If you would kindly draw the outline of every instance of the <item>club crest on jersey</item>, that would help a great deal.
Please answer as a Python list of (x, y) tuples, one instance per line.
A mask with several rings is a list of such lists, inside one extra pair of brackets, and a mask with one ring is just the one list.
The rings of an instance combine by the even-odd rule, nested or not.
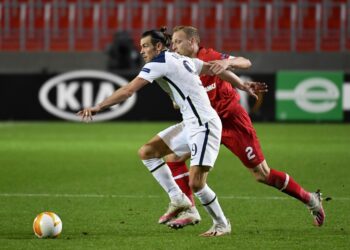
[(145, 68), (145, 67), (140, 70), (147, 73), (150, 73), (151, 70), (149, 68)]
[(222, 53), (221, 55), (221, 59), (224, 59), (229, 58), (229, 55), (227, 54)]
[(191, 155), (194, 156), (197, 154), (197, 146), (194, 142), (192, 145), (191, 151), (192, 151)]
[(194, 71), (194, 68), (193, 70), (189, 62), (185, 60), (183, 62), (184, 67), (191, 73), (195, 72)]

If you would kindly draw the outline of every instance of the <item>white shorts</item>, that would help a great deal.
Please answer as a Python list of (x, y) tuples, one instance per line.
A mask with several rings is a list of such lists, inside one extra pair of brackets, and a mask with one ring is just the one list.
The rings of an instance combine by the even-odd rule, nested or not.
[(186, 154), (191, 153), (191, 159), (190, 166), (208, 166), (213, 167), (218, 155), (220, 147), (221, 134), (222, 130), (222, 126), (221, 122), (219, 118), (216, 118), (209, 121), (202, 126), (192, 127), (186, 126), (184, 122), (176, 124), (158, 133), (158, 135), (168, 146), (177, 156), (182, 156)]

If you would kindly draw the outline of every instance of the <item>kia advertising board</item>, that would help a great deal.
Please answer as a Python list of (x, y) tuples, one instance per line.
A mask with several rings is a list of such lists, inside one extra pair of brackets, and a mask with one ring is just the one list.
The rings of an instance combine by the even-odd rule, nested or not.
[[(80, 120), (80, 117), (76, 116), (75, 113), (82, 108), (94, 106), (102, 101), (113, 93), (118, 88), (127, 84), (129, 81), (117, 75), (106, 72), (91, 70), (82, 70), (65, 73), (49, 79), (48, 81), (44, 83), (39, 92), (39, 100), (42, 107), (52, 114), (63, 119), (75, 121)], [(129, 111), (135, 104), (137, 98), (137, 94), (135, 94), (119, 105), (113, 107), (106, 112), (98, 114), (94, 117), (95, 121), (109, 120), (120, 116)], [(50, 98), (51, 91), (54, 97), (55, 98)], [(94, 85), (95, 80), (98, 84)]]
[(343, 80), (343, 72), (330, 72), (304, 71), (300, 72), (296, 71), (282, 71), (277, 73), (276, 104), (276, 120), (281, 121), (295, 120), (296, 121), (339, 121), (343, 120), (342, 96)]
[[(79, 121), (79, 117), (76, 116), (76, 112), (84, 107), (95, 105), (111, 94), (117, 89), (123, 86), (135, 77), (138, 72), (130, 73), (123, 75), (93, 70), (80, 70), (54, 74), (41, 73), (33, 74), (4, 74), (0, 75), (0, 105), (7, 108), (0, 111), (0, 120), (60, 120)], [(177, 121), (181, 120), (181, 116), (178, 110), (174, 110), (172, 103), (167, 94), (156, 84), (148, 84), (126, 101), (94, 117), (95, 121), (119, 120), (128, 121), (138, 121), (142, 120), (151, 121)], [(260, 74), (258, 75), (246, 75), (241, 78), (247, 81), (255, 81), (266, 82), (269, 86), (269, 92), (264, 95), (260, 95), (258, 101), (251, 97), (245, 92), (241, 93), (241, 104), (247, 109), (253, 120), (264, 121), (274, 121), (274, 88), (275, 76), (272, 74)]]
[[(55, 74), (42, 72), (34, 74), (0, 74), (0, 105), (5, 108), (0, 110), (0, 120), (59, 120), (80, 121), (75, 112), (84, 107), (95, 105), (134, 78), (138, 72), (129, 72), (125, 74), (117, 74), (93, 70), (79, 70)], [(259, 95), (259, 100), (256, 100), (245, 92), (240, 92), (242, 105), (248, 112), (253, 121), (336, 121), (350, 121), (350, 76), (337, 72), (281, 72), (277, 74), (253, 74), (241, 75), (241, 80), (264, 82), (268, 85), (269, 91), (263, 95)], [(126, 101), (94, 117), (96, 121), (118, 120), (127, 121), (178, 121), (182, 119), (178, 110), (174, 110), (171, 101), (166, 93), (156, 84), (148, 84)]]
[[(0, 120), (60, 120), (79, 121), (79, 117), (75, 115), (81, 108), (95, 105), (110, 95), (117, 89), (123, 86), (136, 76), (134, 74), (120, 75), (110, 73), (102, 71), (90, 70), (79, 70), (56, 74), (39, 73), (37, 74), (6, 74), (0, 75), (0, 105), (7, 108), (0, 110)], [(93, 117), (95, 121), (116, 120), (179, 120), (180, 116), (179, 112), (173, 109), (172, 103), (166, 93), (156, 84), (149, 84), (136, 93), (127, 100)]]

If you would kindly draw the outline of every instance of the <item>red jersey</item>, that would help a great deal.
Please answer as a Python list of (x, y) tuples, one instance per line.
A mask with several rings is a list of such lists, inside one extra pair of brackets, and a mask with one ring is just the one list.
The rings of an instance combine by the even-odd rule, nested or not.
[[(222, 132), (222, 138), (221, 143), (227, 147), (232, 152), (239, 157), (242, 163), (249, 168), (254, 168), (264, 160), (264, 156), (261, 149), (259, 141), (248, 114), (239, 102), (240, 98), (239, 94), (235, 88), (229, 83), (220, 79), (218, 76), (209, 76), (205, 75), (205, 76), (200, 77), (203, 85), (206, 89), (212, 106), (217, 112), (221, 119), (223, 127)], [(223, 54), (211, 49), (200, 48), (197, 57), (203, 61), (221, 60), (229, 57), (229, 55)]]
[[(200, 78), (203, 84), (206, 89), (208, 95), (212, 106), (217, 112), (220, 118), (226, 118), (234, 110), (234, 106), (240, 101), (240, 97), (236, 89), (228, 82), (222, 80), (217, 76), (202, 75)], [(201, 47), (198, 52), (197, 57), (202, 60), (206, 62), (216, 60), (221, 60), (229, 57), (229, 55), (220, 53), (210, 48), (208, 49)]]

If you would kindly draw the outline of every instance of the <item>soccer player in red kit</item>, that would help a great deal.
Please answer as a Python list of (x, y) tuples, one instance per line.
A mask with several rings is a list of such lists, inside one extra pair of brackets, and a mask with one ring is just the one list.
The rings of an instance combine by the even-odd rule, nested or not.
[[(267, 163), (262, 152), (256, 133), (249, 116), (243, 107), (239, 103), (240, 97), (236, 90), (232, 87), (230, 83), (224, 81), (215, 76), (203, 75), (200, 79), (207, 91), (212, 106), (217, 112), (222, 121), (223, 126), (221, 143), (237, 156), (253, 175), (257, 181), (276, 188), (306, 204), (314, 218), (314, 225), (320, 226), (324, 223), (325, 215), (322, 205), (321, 197), (321, 193), (318, 191), (312, 193), (305, 190), (287, 173), (270, 168)], [(234, 57), (220, 53), (212, 49), (207, 49), (199, 46), (200, 40), (198, 32), (196, 28), (189, 26), (178, 26), (173, 29), (172, 48), (177, 53), (194, 58), (198, 58), (207, 62), (212, 62), (211, 70), (216, 73), (226, 69), (245, 68), (250, 67), (250, 61), (241, 57)], [(179, 157), (175, 155), (169, 155), (166, 159), (167, 163), (171, 170), (176, 181), (184, 193), (193, 201), (193, 197), (187, 175), (188, 171), (185, 161), (187, 157)], [(198, 223), (201, 220), (197, 210), (194, 205), (191, 209), (176, 215), (172, 213), (171, 218), (166, 212), (161, 218), (159, 223), (164, 223), (173, 228), (181, 228), (185, 226)], [(246, 82), (248, 85), (253, 83)], [(254, 88), (259, 86), (250, 86)]]

